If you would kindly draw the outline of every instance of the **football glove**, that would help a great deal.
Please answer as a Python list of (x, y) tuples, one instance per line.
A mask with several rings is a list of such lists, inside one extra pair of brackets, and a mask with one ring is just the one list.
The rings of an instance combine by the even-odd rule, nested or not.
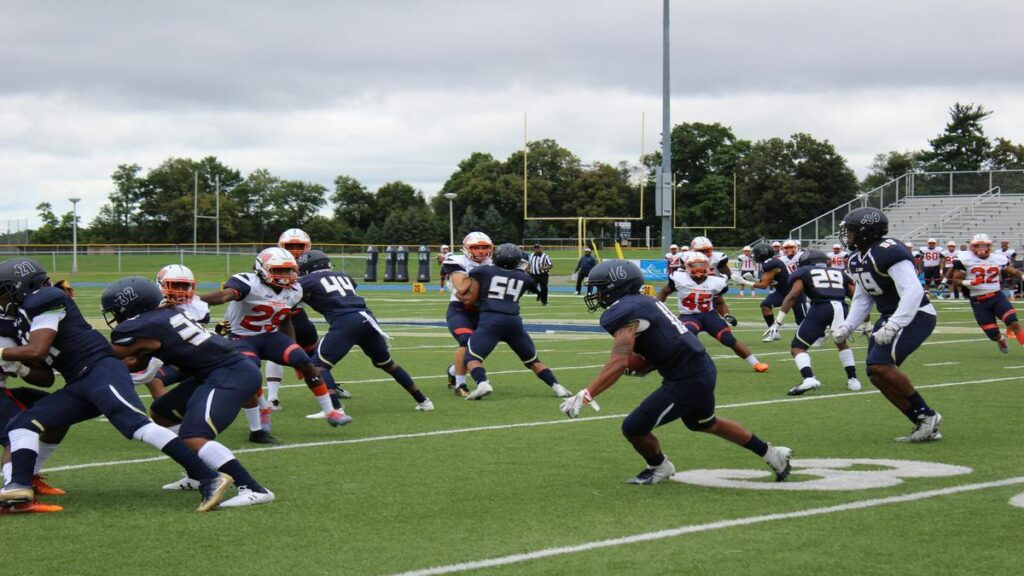
[(220, 322), (216, 324), (214, 330), (216, 334), (223, 336), (227, 336), (230, 332), (230, 328), (229, 324), (225, 321), (226, 322)]
[(846, 323), (838, 327), (833, 329), (832, 334), (833, 340), (837, 343), (841, 343), (846, 341), (850, 336), (853, 332), (854, 328)]
[(763, 334), (764, 341), (768, 341), (775, 340), (779, 333), (781, 326), (778, 322), (774, 322)]
[(877, 345), (888, 345), (893, 341), (901, 329), (887, 321), (886, 323), (877, 330), (873, 332), (872, 336)]
[(601, 410), (596, 402), (594, 402), (588, 390), (585, 388), (573, 396), (563, 401), (560, 406), (560, 410), (569, 418), (574, 419), (578, 417), (583, 405), (588, 404), (596, 411)]

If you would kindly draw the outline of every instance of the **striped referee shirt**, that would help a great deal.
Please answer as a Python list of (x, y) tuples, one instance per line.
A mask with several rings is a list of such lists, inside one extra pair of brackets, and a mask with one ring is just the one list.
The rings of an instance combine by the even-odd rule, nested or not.
[(538, 254), (534, 253), (531, 253), (528, 259), (528, 274), (537, 275), (547, 273), (552, 266), (551, 258), (545, 253)]

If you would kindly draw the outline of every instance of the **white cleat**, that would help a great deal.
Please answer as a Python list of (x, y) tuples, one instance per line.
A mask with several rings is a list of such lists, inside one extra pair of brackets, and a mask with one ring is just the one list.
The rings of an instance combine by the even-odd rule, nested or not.
[(270, 491), (263, 493), (254, 491), (245, 486), (240, 486), (237, 495), (220, 504), (219, 508), (250, 506), (269, 503), (275, 499), (275, 495)]
[(198, 490), (200, 486), (200, 482), (196, 480), (189, 478), (186, 476), (179, 480), (162, 486), (162, 490)]
[(848, 379), (847, 386), (848, 390), (853, 391), (860, 391), (862, 388), (862, 384), (856, 377)]
[(762, 340), (762, 342), (769, 342), (776, 341), (781, 339), (781, 334), (777, 332), (776, 333), (765, 336)]
[(933, 415), (919, 419), (915, 429), (911, 434), (907, 436), (897, 437), (896, 440), (900, 442), (922, 442), (940, 440), (942, 439), (942, 435), (938, 428), (942, 421), (942, 416), (937, 411)]
[(808, 391), (820, 388), (822, 384), (816, 378), (810, 377), (812, 378), (805, 378), (801, 384), (790, 389), (787, 393), (787, 395), (794, 396), (798, 396), (803, 394)]
[(769, 443), (767, 453), (761, 458), (769, 464), (775, 473), (775, 480), (779, 482), (783, 481), (789, 476), (791, 469), (790, 463), (792, 455), (792, 449), (785, 447), (776, 447)]
[(574, 395), (568, 390), (559, 384), (557, 383), (550, 387), (557, 397), (562, 398), (568, 398)]
[(481, 399), (486, 396), (490, 395), (493, 391), (492, 387), (486, 380), (477, 386), (469, 395), (464, 398), (467, 400), (477, 400)]
[(310, 419), (322, 419), (326, 418), (326, 413), (321, 411), (319, 412), (318, 412), (306, 415), (305, 418)]
[(431, 400), (428, 398), (422, 402), (417, 404), (414, 408), (416, 410), (425, 412), (434, 411), (434, 406)]
[(666, 457), (660, 465), (654, 467), (648, 466), (636, 476), (627, 480), (627, 484), (652, 485), (672, 476), (675, 472), (674, 464)]
[(282, 406), (279, 399), (275, 398), (270, 400), (269, 399), (270, 406), (272, 411), (278, 411), (282, 410)]

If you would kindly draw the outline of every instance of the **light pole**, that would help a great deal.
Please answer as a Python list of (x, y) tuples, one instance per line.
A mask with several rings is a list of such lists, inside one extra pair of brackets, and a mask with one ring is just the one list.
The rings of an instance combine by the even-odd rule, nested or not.
[(449, 202), (449, 212), (450, 234), (450, 241), (449, 248), (454, 251), (454, 230), (453, 207), (453, 201), (456, 196), (455, 193), (450, 192), (443, 195)]
[(73, 205), (73, 227), (72, 250), (73, 251), (71, 273), (76, 274), (78, 273), (77, 254), (77, 204), (82, 198), (69, 198)]

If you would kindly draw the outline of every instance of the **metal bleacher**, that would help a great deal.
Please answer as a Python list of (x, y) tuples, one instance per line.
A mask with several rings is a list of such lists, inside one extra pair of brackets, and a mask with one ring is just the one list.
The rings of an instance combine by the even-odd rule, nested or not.
[(791, 237), (811, 246), (831, 245), (837, 240), (838, 224), (847, 212), (857, 207), (872, 206), (882, 209), (890, 220), (890, 236), (921, 246), (928, 238), (935, 238), (942, 244), (951, 240), (963, 245), (974, 233), (985, 232), (997, 241), (1007, 240), (1018, 250), (1024, 249), (1024, 170), (1001, 171), (929, 173), (908, 173), (878, 188), (860, 195), (853, 200), (792, 230)]

